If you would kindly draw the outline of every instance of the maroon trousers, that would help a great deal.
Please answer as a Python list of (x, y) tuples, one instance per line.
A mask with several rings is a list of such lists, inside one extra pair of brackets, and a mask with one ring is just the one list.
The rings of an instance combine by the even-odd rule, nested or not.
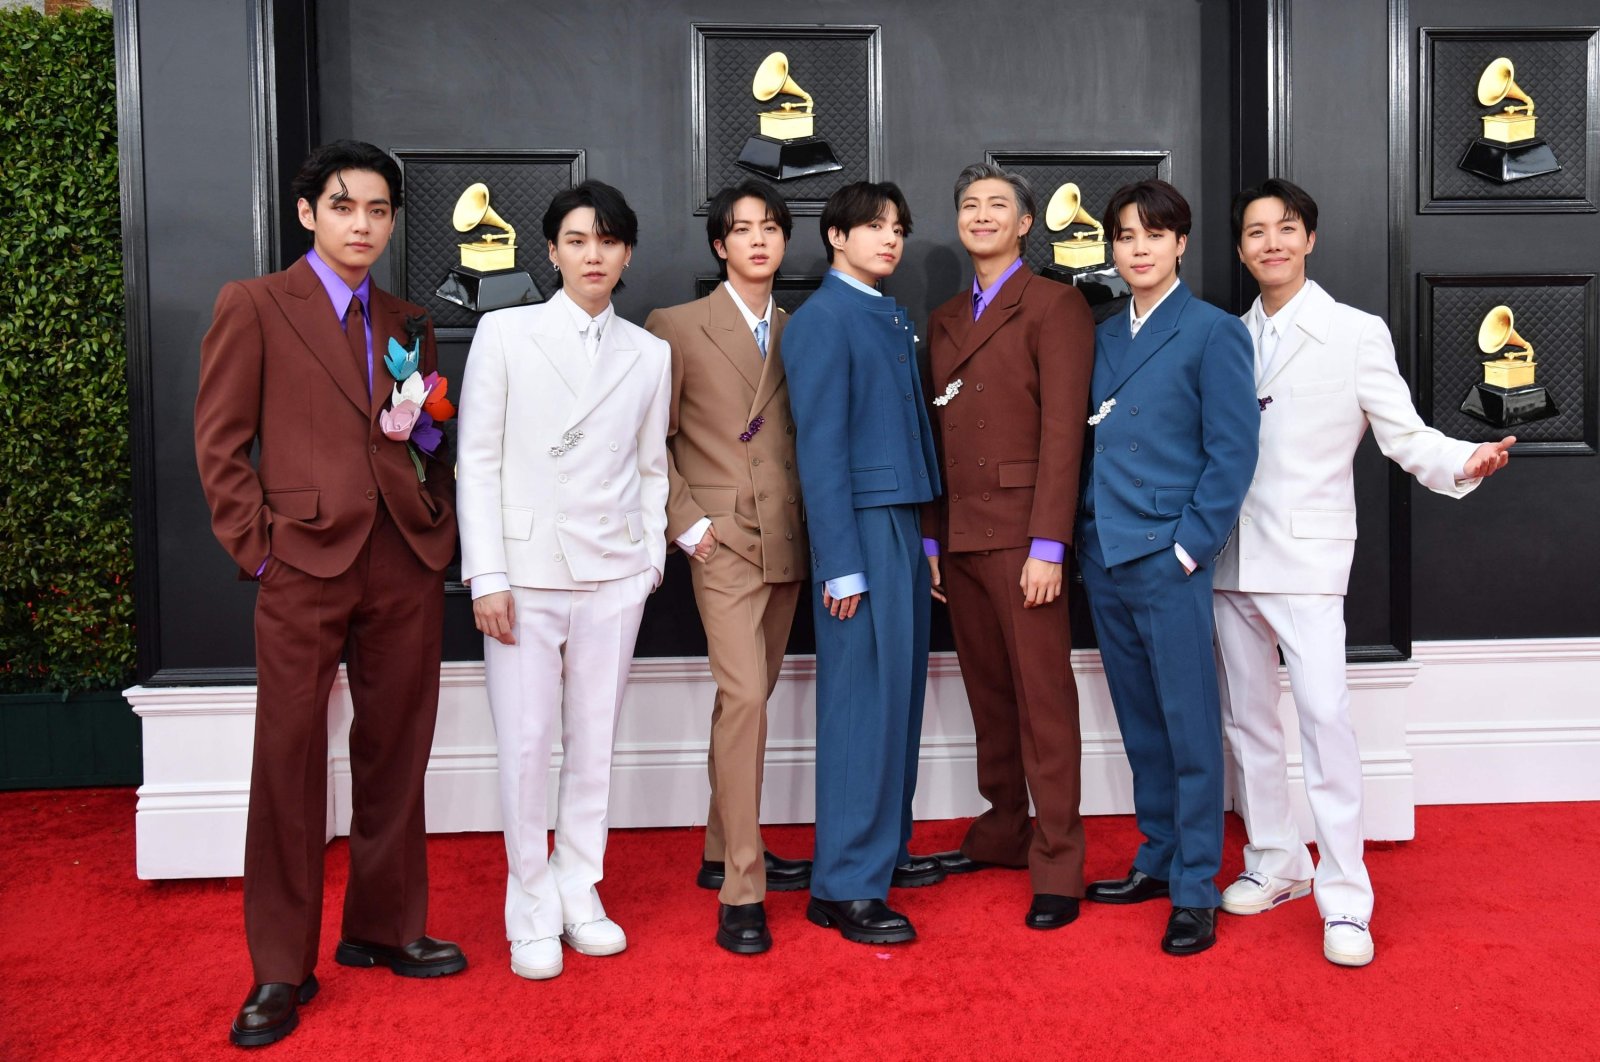
[[(1078, 698), (1070, 661), (1071, 636), (1066, 591), (1052, 604), (1025, 610), (1019, 583), (1029, 547), (944, 555), (940, 564), (959, 662), (975, 725), (978, 789), (991, 806), (970, 825), (961, 850), (972, 860), (1029, 868), (1033, 892), (1083, 897), (1084, 831), (1079, 812), (1081, 785), (1081, 747)], [(1030, 791), (1038, 823), (1029, 823)]]
[(427, 899), (423, 781), (433, 738), (439, 688), (443, 601), (442, 574), (421, 564), (381, 505), (367, 541), (348, 570), (332, 578), (316, 578), (271, 557), (261, 577), (255, 617), (258, 684), (254, 750), (245, 855), (244, 901), (247, 938), (257, 983), (305, 981), (316, 965), (322, 910), (328, 768), (328, 702), (342, 652), (346, 654), (354, 717), (349, 740), (353, 795), (349, 874), (342, 925), (343, 936), (385, 945), (401, 945), (424, 935)]

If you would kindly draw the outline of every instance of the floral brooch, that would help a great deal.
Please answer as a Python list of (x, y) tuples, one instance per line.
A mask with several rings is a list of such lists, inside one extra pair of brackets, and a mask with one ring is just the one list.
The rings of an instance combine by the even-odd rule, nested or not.
[(1088, 418), (1087, 423), (1090, 426), (1096, 426), (1106, 418), (1116, 404), (1115, 398), (1109, 398), (1100, 404), (1097, 412)]
[(942, 407), (949, 404), (959, 393), (963, 385), (963, 380), (957, 379), (948, 384), (941, 396), (932, 399), (932, 405)]

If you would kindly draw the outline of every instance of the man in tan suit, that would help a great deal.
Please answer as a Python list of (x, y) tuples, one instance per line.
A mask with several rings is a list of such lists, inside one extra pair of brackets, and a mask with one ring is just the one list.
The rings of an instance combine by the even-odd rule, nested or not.
[(776, 684), (806, 568), (807, 548), (796, 467), (794, 429), (779, 346), (785, 318), (770, 294), (793, 224), (787, 205), (772, 186), (753, 179), (718, 193), (711, 202), (706, 230), (725, 282), (705, 298), (652, 313), (645, 328), (672, 345), (672, 397), (668, 432), (669, 462), (668, 538), (692, 557), (693, 589), (708, 641), (709, 663), (717, 684), (708, 761), (711, 789), (704, 856), (696, 883), (719, 890), (718, 945), (738, 954), (758, 954), (772, 947), (764, 909), (764, 892), (802, 890), (810, 885), (810, 860), (784, 860), (764, 850), (759, 824), (768, 699)]
[[(1080, 732), (1064, 574), (1064, 556), (1072, 536), (1094, 336), (1092, 315), (1078, 289), (1034, 276), (1020, 256), (1036, 208), (1026, 181), (989, 164), (965, 168), (955, 184), (958, 234), (973, 263), (974, 284), (932, 312), (929, 330), (934, 433), (945, 475), (945, 494), (924, 507), (923, 528), (935, 599), (947, 600), (957, 653), (974, 720), (979, 790), (991, 805), (971, 826), (960, 850), (936, 855), (949, 874), (995, 866), (1028, 867), (1034, 896), (1024, 924), (1037, 929), (1057, 929), (1075, 920), (1083, 893), (1084, 833), (1079, 813)], [(1029, 794), (1037, 811), (1037, 826), (1029, 821)]]
[[(346, 655), (355, 722), (350, 737), (353, 806), (339, 964), (361, 967), (385, 966), (400, 976), (436, 977), (466, 968), (460, 948), (424, 935), (427, 895), (423, 781), (434, 731), (440, 670), (444, 569), (454, 553), (456, 530), (450, 462), (434, 458), (438, 435), (395, 438), (392, 372), (430, 374), (436, 365), (433, 335), (421, 308), (380, 290), (368, 273), (388, 242), (403, 193), (398, 164), (374, 145), (346, 140), (313, 151), (293, 182), (300, 222), (313, 234), (313, 249), (283, 272), (224, 285), (203, 345), (195, 419), (196, 457), (216, 536), (245, 576), (259, 581), (256, 609), (257, 704), (244, 869), (245, 927), (256, 983), (231, 1027), (231, 1039), (241, 1047), (270, 1044), (295, 1030), (298, 1006), (316, 995), (326, 822), (327, 704), (342, 653)], [(384, 356), (392, 343), (414, 350), (415, 367)]]

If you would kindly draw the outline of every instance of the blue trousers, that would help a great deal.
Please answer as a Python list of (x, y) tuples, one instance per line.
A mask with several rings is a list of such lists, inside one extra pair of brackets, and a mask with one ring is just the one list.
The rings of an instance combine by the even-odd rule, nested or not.
[(816, 836), (811, 895), (827, 900), (886, 899), (894, 865), (908, 857), (926, 682), (931, 579), (922, 546), (916, 506), (886, 506), (855, 510), (855, 521), (866, 558), (868, 587), (853, 618), (839, 621), (822, 606), (822, 583), (813, 586), (817, 662), (816, 731)]
[(1212, 571), (1203, 567), (1188, 576), (1171, 548), (1108, 568), (1103, 565), (1095, 532), (1085, 529), (1079, 559), (1113, 704), (1132, 772), (1137, 823), (1145, 838), (1132, 865), (1147, 875), (1169, 881), (1173, 906), (1211, 908), (1221, 904), (1215, 880), (1221, 865), (1224, 778), (1219, 691), (1213, 647)]

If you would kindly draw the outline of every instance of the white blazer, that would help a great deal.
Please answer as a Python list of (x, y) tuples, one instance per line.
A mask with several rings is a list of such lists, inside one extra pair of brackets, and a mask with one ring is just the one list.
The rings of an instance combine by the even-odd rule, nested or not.
[(1477, 486), (1478, 480), (1455, 482), (1477, 445), (1449, 438), (1421, 421), (1398, 369), (1388, 329), (1380, 318), (1337, 302), (1310, 280), (1269, 374), (1258, 386), (1258, 400), (1265, 402), (1260, 419), (1260, 451), (1256, 471), (1231, 538), (1220, 555), (1213, 574), (1215, 589), (1265, 593), (1346, 594), (1357, 532), (1352, 458), (1370, 423), (1380, 450), (1434, 492), (1460, 498)]
[(653, 568), (658, 584), (664, 567), (668, 486), (666, 437), (671, 387), (669, 345), (613, 312), (592, 367), (571, 315), (560, 294), (550, 302), (489, 312), (480, 321), (469, 352), (459, 403), (457, 497), (464, 582), (488, 573), (505, 573), (513, 586), (549, 589), (592, 589), (597, 582), (622, 578)]

